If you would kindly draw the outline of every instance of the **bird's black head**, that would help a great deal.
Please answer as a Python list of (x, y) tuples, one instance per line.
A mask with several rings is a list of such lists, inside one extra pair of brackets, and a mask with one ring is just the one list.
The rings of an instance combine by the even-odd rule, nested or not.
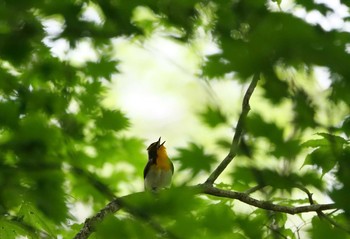
[(161, 142), (161, 137), (159, 137), (158, 141), (151, 143), (147, 149), (148, 153), (148, 157), (149, 161), (152, 161), (150, 162), (155, 163), (157, 158), (157, 152), (160, 147), (164, 145), (165, 141), (163, 143), (159, 143)]

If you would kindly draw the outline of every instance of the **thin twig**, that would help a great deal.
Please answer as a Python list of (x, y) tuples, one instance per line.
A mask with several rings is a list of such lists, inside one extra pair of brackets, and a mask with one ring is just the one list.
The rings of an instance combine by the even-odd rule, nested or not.
[(249, 189), (248, 189), (245, 191), (243, 192), (248, 195), (249, 195), (266, 187), (266, 185), (258, 185), (253, 187)]
[(235, 131), (234, 137), (233, 137), (229, 153), (213, 172), (211, 174), (208, 178), (205, 183), (208, 184), (213, 184), (215, 181), (226, 168), (230, 163), (236, 155), (238, 150), (240, 140), (242, 135), (244, 122), (250, 109), (249, 101), (254, 90), (260, 77), (259, 74), (255, 74), (244, 96), (242, 104), (242, 111), (238, 120)]
[[(324, 219), (334, 226), (335, 227), (336, 227), (347, 232), (348, 233), (350, 233), (350, 228), (349, 228), (345, 226), (340, 224), (333, 219), (328, 215), (324, 213), (320, 210), (316, 211), (320, 219)], [(313, 205), (314, 203), (314, 201), (312, 197), (312, 193), (305, 187), (301, 185), (297, 185), (297, 189), (298, 188), (306, 193), (308, 197), (310, 205)]]

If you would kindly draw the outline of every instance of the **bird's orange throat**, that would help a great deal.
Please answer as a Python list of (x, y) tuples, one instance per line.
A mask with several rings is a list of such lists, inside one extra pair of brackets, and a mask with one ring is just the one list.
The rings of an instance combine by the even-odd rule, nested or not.
[(162, 145), (157, 151), (157, 163), (156, 161), (157, 168), (159, 168), (165, 170), (169, 170), (171, 167), (171, 163), (168, 157), (165, 146)]

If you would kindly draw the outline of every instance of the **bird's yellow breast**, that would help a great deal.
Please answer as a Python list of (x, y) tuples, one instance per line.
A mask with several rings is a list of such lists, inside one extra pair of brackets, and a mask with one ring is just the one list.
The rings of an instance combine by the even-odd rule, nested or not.
[(156, 167), (165, 170), (170, 170), (171, 166), (171, 163), (166, 152), (166, 148), (162, 145), (157, 151), (157, 158)]

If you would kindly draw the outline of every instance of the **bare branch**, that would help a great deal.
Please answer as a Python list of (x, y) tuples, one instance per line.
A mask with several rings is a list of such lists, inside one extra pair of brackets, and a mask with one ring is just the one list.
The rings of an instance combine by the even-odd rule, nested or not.
[(246, 118), (250, 109), (249, 101), (254, 90), (260, 77), (259, 74), (255, 74), (244, 96), (242, 104), (242, 111), (238, 120), (235, 131), (234, 137), (233, 137), (230, 150), (228, 154), (224, 159), (212, 173), (208, 178), (205, 183), (208, 184), (213, 184), (215, 181), (226, 168), (233, 159), (236, 156), (239, 145), (243, 130), (243, 125)]

